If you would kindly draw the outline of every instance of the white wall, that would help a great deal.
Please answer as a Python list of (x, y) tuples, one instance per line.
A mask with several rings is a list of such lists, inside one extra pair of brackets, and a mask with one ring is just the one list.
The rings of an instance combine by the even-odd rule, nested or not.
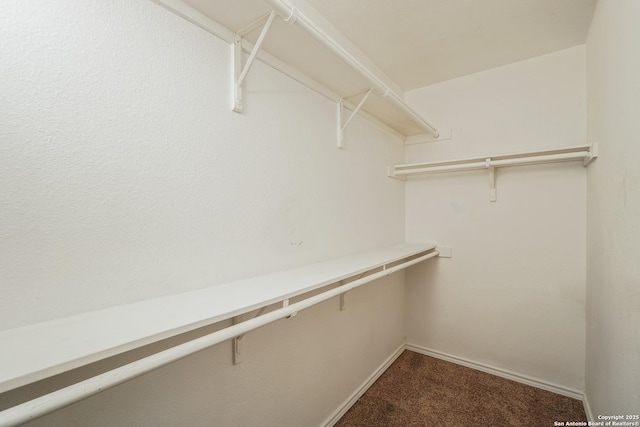
[(638, 51), (640, 3), (634, 0), (599, 0), (587, 40), (588, 133), (591, 140), (597, 140), (600, 145), (600, 157), (588, 171), (588, 245), (586, 394), (593, 416), (617, 414), (638, 414), (640, 409), (640, 172), (637, 162), (640, 157), (640, 146), (638, 142), (638, 113), (640, 109), (640, 51)]
[[(585, 273), (586, 171), (581, 163), (504, 168), (497, 170), (497, 203), (489, 202), (489, 174), (483, 170), (409, 179), (406, 185), (406, 240), (434, 240), (440, 245), (453, 247), (453, 258), (423, 265), (407, 272), (407, 338), (409, 343), (485, 366), (526, 376), (545, 384), (557, 385), (564, 392), (579, 394), (583, 388), (585, 317)], [(444, 129), (453, 128), (453, 140), (407, 146), (405, 162), (409, 163), (461, 158), (586, 144), (586, 110), (584, 45), (408, 92), (407, 101)]]
[[(396, 243), (404, 239), (404, 185), (385, 177), (385, 165), (401, 162), (404, 151), (400, 142), (368, 123), (357, 118), (346, 132), (346, 150), (335, 149), (335, 105), (258, 62), (247, 79), (244, 115), (230, 112), (230, 46), (147, 0), (63, 0), (54, 2), (10, 0), (4, 3), (0, 39), (0, 183), (0, 327), (4, 329), (165, 294), (184, 291)], [(228, 342), (46, 417), (33, 425), (316, 425), (323, 420), (402, 343), (404, 291), (402, 274), (349, 294), (349, 310), (340, 313), (332, 300), (285, 322), (279, 322), (247, 336), (245, 362), (234, 368)]]

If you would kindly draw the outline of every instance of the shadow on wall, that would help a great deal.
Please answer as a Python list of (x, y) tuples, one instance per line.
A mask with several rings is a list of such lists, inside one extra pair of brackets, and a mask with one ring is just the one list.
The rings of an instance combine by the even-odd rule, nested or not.
[(406, 310), (405, 310), (407, 330), (406, 331), (406, 338), (410, 343), (412, 339), (410, 327), (418, 322), (422, 324), (430, 324), (432, 313), (436, 314), (436, 309), (438, 288), (445, 285), (440, 281), (436, 280), (442, 259), (436, 258), (435, 262), (427, 263), (419, 263), (406, 271)]

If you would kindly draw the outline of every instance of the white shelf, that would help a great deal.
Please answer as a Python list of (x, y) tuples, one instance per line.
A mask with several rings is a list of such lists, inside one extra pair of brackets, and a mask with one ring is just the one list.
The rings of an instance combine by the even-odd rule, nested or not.
[(497, 201), (495, 174), (495, 168), (574, 161), (582, 161), (585, 167), (599, 156), (597, 142), (590, 145), (578, 146), (537, 151), (531, 151), (508, 154), (463, 159), (439, 162), (419, 163), (389, 166), (387, 172), (388, 177), (396, 179), (405, 180), (409, 177), (430, 174), (477, 170), (486, 169), (489, 173), (490, 195), (489, 201), (493, 202)]
[(572, 161), (582, 161), (586, 167), (597, 155), (597, 144), (593, 144), (544, 150), (520, 152), (514, 153), (453, 160), (448, 161), (394, 165), (389, 171), (389, 177), (400, 178), (427, 174), (484, 169), (492, 167), (501, 167)]
[[(373, 88), (371, 96), (359, 111), (364, 117), (379, 124), (385, 129), (405, 140), (411, 136), (424, 135), (428, 137), (437, 137), (437, 129), (403, 102), (401, 89), (393, 82), (316, 11), (305, 5), (305, 10), (301, 10), (285, 0), (245, 0), (223, 1), (195, 0), (151, 0), (230, 43), (234, 43), (237, 33), (249, 25), (252, 32), (241, 32), (243, 40), (241, 47), (247, 53), (251, 51), (263, 25), (250, 25), (273, 10), (279, 15), (272, 23), (256, 57), (266, 63), (337, 103), (343, 98), (346, 108), (354, 109), (363, 93)], [(285, 22), (294, 8), (296, 17), (289, 23)], [(250, 103), (250, 96), (244, 95), (245, 103)]]
[(136, 348), (204, 326), (229, 319), (235, 316), (315, 290), (361, 274), (435, 249), (435, 245), (404, 244), (327, 261), (277, 273), (210, 287), (199, 290), (162, 297), (86, 313), (0, 332), (0, 393)]

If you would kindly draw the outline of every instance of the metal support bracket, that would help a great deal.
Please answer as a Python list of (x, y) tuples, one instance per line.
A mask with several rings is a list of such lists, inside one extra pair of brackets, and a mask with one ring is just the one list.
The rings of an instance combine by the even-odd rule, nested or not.
[(436, 249), (439, 258), (452, 258), (452, 247), (438, 246), (437, 245)]
[[(339, 296), (339, 307), (340, 311), (344, 311), (346, 308), (346, 291), (345, 293), (341, 293)], [(344, 285), (345, 284), (343, 280), (341, 280), (337, 283), (339, 283), (339, 287)]]
[(454, 133), (452, 128), (449, 128), (441, 130), (438, 137), (436, 137), (430, 132), (425, 133), (411, 136), (407, 136), (404, 145), (410, 145), (428, 143), (447, 141), (452, 141), (454, 138)]
[(491, 165), (491, 158), (486, 158), (485, 161), (486, 166), (488, 169), (489, 173), (490, 195), (490, 201), (492, 202), (496, 202), (497, 198), (496, 188), (495, 173), (495, 167)]
[[(232, 339), (232, 344), (233, 364), (236, 365), (243, 361), (243, 345), (244, 333)], [(232, 317), (232, 324), (235, 325), (243, 322), (242, 315)], [(267, 310), (268, 306), (264, 306), (257, 311), (253, 318), (256, 318), (262, 315)], [(289, 299), (282, 300), (282, 308), (289, 306)], [(297, 315), (297, 311), (286, 317), (289, 319)]]
[[(276, 15), (275, 10), (255, 21), (236, 33), (234, 38), (233, 51), (233, 103), (232, 110), (239, 113), (243, 111), (243, 101), (242, 84), (247, 75), (266, 36)], [(242, 64), (242, 57), (243, 53), (242, 46), (242, 37), (246, 34), (258, 28), (264, 21), (264, 25), (258, 38), (244, 66)]]
[[(242, 346), (242, 341), (244, 334), (237, 337), (233, 338), (232, 342), (233, 364), (236, 365), (243, 361), (242, 353), (243, 354), (242, 350), (243, 344)], [(241, 322), (241, 316), (235, 316), (232, 320), (232, 324), (235, 325)]]
[[(245, 333), (236, 337), (232, 341), (233, 363), (235, 366), (243, 361), (243, 340)], [(252, 318), (256, 318), (262, 315), (266, 310), (268, 306), (263, 306)], [(232, 319), (232, 324), (235, 325), (242, 322), (242, 316), (234, 316)]]
[(364, 95), (360, 101), (357, 105), (353, 110), (351, 114), (343, 124), (342, 114), (343, 110), (343, 98), (340, 99), (337, 105), (337, 147), (341, 149), (344, 148), (344, 131), (351, 121), (361, 108), (364, 104), (372, 92), (374, 88), (370, 88)]
[(583, 163), (585, 167), (589, 165), (592, 161), (598, 157), (598, 142), (594, 142), (590, 147), (587, 157), (586, 156), (583, 162)]
[[(284, 308), (288, 306), (289, 304), (289, 299), (286, 299), (282, 301), (282, 307)], [(296, 316), (298, 312), (296, 311), (297, 312), (294, 312), (290, 315), (285, 317), (288, 319), (289, 319)]]
[(398, 176), (394, 174), (394, 167), (392, 166), (387, 166), (387, 177), (398, 180), (402, 181), (406, 181), (407, 180), (406, 176)]

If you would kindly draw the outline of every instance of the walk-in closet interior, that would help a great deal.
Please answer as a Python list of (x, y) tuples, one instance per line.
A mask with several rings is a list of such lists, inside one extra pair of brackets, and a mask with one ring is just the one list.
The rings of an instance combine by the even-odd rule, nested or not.
[(638, 125), (640, 112), (640, 2), (635, 0), (4, 0), (0, 6), (0, 426), (333, 426), (397, 359), (411, 366), (409, 351), (430, 357), (434, 366), (446, 362), (577, 400), (589, 422), (640, 426), (640, 184)]

